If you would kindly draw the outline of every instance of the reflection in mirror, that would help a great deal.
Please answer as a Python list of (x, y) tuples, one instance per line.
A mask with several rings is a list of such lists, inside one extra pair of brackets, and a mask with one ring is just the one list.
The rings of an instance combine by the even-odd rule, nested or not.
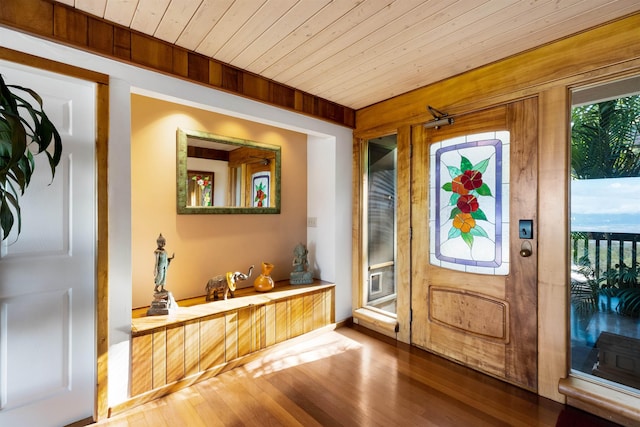
[(222, 214), (245, 213), (280, 213), (280, 183), (281, 149), (277, 146), (198, 131), (178, 129), (177, 134), (177, 209), (179, 214)]
[(213, 206), (213, 188), (214, 172), (188, 170), (187, 175), (187, 207), (204, 206)]

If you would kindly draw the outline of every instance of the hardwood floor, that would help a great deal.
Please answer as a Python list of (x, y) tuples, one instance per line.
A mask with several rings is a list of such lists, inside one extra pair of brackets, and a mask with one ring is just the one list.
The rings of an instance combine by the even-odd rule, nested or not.
[(97, 424), (101, 426), (135, 427), (266, 426), (556, 426), (559, 416), (564, 420), (567, 415), (581, 417), (578, 424), (570, 420), (564, 425), (587, 426), (614, 426), (608, 422), (541, 397), (415, 348), (378, 338), (349, 327), (344, 327), (277, 351), (213, 378), (138, 407)]

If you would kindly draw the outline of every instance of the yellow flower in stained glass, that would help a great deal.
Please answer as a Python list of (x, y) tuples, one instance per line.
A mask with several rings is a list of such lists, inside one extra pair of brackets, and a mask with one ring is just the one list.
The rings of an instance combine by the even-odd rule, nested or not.
[(463, 233), (467, 233), (476, 226), (476, 222), (472, 215), (468, 213), (458, 213), (453, 220), (453, 227), (457, 228)]

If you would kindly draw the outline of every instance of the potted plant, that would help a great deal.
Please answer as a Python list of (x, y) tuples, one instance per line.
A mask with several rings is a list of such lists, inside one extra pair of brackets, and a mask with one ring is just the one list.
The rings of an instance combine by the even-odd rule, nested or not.
[[(61, 138), (58, 131), (42, 109), (42, 100), (37, 93), (30, 89), (14, 85), (7, 85), (0, 74), (0, 232), (4, 241), (17, 222), (17, 231), (19, 236), (21, 229), (21, 214), (19, 198), (24, 193), (30, 182), (35, 169), (34, 154), (44, 153), (48, 159), (53, 181), (56, 168), (61, 158), (62, 148)], [(22, 97), (27, 95), (35, 100), (34, 105)]]

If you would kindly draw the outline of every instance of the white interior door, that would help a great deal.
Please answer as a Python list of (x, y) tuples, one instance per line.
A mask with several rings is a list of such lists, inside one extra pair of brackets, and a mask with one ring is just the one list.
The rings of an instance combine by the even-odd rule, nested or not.
[(95, 285), (96, 277), (95, 254), (96, 226), (95, 197), (95, 84), (0, 61), (0, 73), (8, 84), (16, 84), (33, 89), (43, 98), (45, 111), (59, 131), (63, 142), (63, 155), (53, 183), (45, 156), (36, 156), (36, 170), (30, 186), (21, 200), (22, 216), (22, 232), (17, 241), (14, 233), (1, 243), (0, 262), (0, 426), (61, 426), (93, 415), (94, 404), (95, 366)]

